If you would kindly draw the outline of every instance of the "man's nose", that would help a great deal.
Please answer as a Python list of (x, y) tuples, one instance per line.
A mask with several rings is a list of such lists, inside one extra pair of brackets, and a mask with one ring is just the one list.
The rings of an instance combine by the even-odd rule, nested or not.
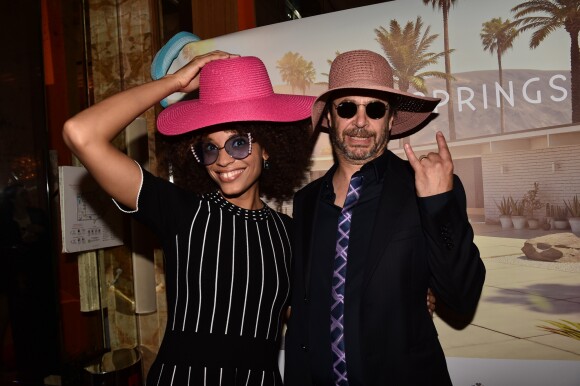
[(357, 106), (357, 112), (355, 118), (355, 125), (358, 127), (363, 127), (367, 125), (368, 121), (368, 117), (366, 113), (366, 105), (361, 104)]

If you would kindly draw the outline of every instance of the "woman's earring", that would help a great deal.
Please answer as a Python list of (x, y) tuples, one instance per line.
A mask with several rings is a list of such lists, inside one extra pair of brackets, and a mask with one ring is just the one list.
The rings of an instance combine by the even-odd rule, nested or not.
[(270, 164), (268, 160), (264, 159), (263, 162), (263, 169), (265, 170), (269, 170), (270, 168)]

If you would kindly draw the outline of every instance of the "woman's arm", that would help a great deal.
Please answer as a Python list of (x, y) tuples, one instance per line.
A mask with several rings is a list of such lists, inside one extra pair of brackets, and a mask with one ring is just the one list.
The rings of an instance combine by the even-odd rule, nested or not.
[(235, 56), (221, 51), (214, 51), (194, 58), (189, 64), (173, 74), (167, 75), (161, 79), (144, 84), (118, 93), (82, 111), (65, 122), (63, 130), (63, 137), (66, 144), (78, 158), (101, 187), (118, 202), (132, 209), (136, 209), (137, 199), (141, 182), (141, 172), (137, 164), (129, 157), (110, 143), (125, 127), (151, 107), (167, 96), (175, 92), (191, 92), (199, 87), (199, 72), (204, 65), (212, 60), (228, 58)]

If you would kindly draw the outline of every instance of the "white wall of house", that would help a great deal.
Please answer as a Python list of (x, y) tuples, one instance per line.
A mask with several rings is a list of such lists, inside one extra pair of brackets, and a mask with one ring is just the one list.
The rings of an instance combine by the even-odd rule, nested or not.
[[(482, 154), (483, 183), (486, 221), (491, 222), (499, 221), (499, 211), (495, 203), (499, 203), (503, 197), (511, 196), (516, 200), (521, 200), (524, 194), (533, 187), (534, 182), (539, 182), (539, 191), (538, 195), (543, 204), (549, 203), (564, 206), (564, 200), (570, 201), (576, 193), (580, 198), (580, 144), (566, 145), (566, 141), (561, 141), (553, 147), (542, 147), (523, 150), (511, 149), (496, 153)], [(535, 217), (541, 219), (545, 217), (545, 208), (533, 212)]]

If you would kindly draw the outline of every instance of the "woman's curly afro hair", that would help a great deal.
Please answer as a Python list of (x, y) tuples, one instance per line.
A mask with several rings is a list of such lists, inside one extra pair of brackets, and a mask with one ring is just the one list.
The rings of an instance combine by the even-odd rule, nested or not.
[(193, 145), (212, 132), (223, 130), (234, 131), (242, 134), (251, 133), (253, 140), (261, 145), (268, 153), (269, 169), (263, 169), (260, 178), (260, 194), (267, 199), (279, 203), (292, 199), (293, 194), (305, 182), (306, 174), (310, 167), (310, 159), (313, 148), (310, 120), (306, 119), (298, 122), (281, 123), (250, 121), (252, 122), (238, 122), (218, 125), (178, 136), (160, 136), (160, 141), (163, 149), (159, 165), (169, 171), (177, 185), (194, 192), (202, 194), (217, 190), (218, 186), (211, 178), (207, 172), (205, 167), (196, 161), (190, 149)]

